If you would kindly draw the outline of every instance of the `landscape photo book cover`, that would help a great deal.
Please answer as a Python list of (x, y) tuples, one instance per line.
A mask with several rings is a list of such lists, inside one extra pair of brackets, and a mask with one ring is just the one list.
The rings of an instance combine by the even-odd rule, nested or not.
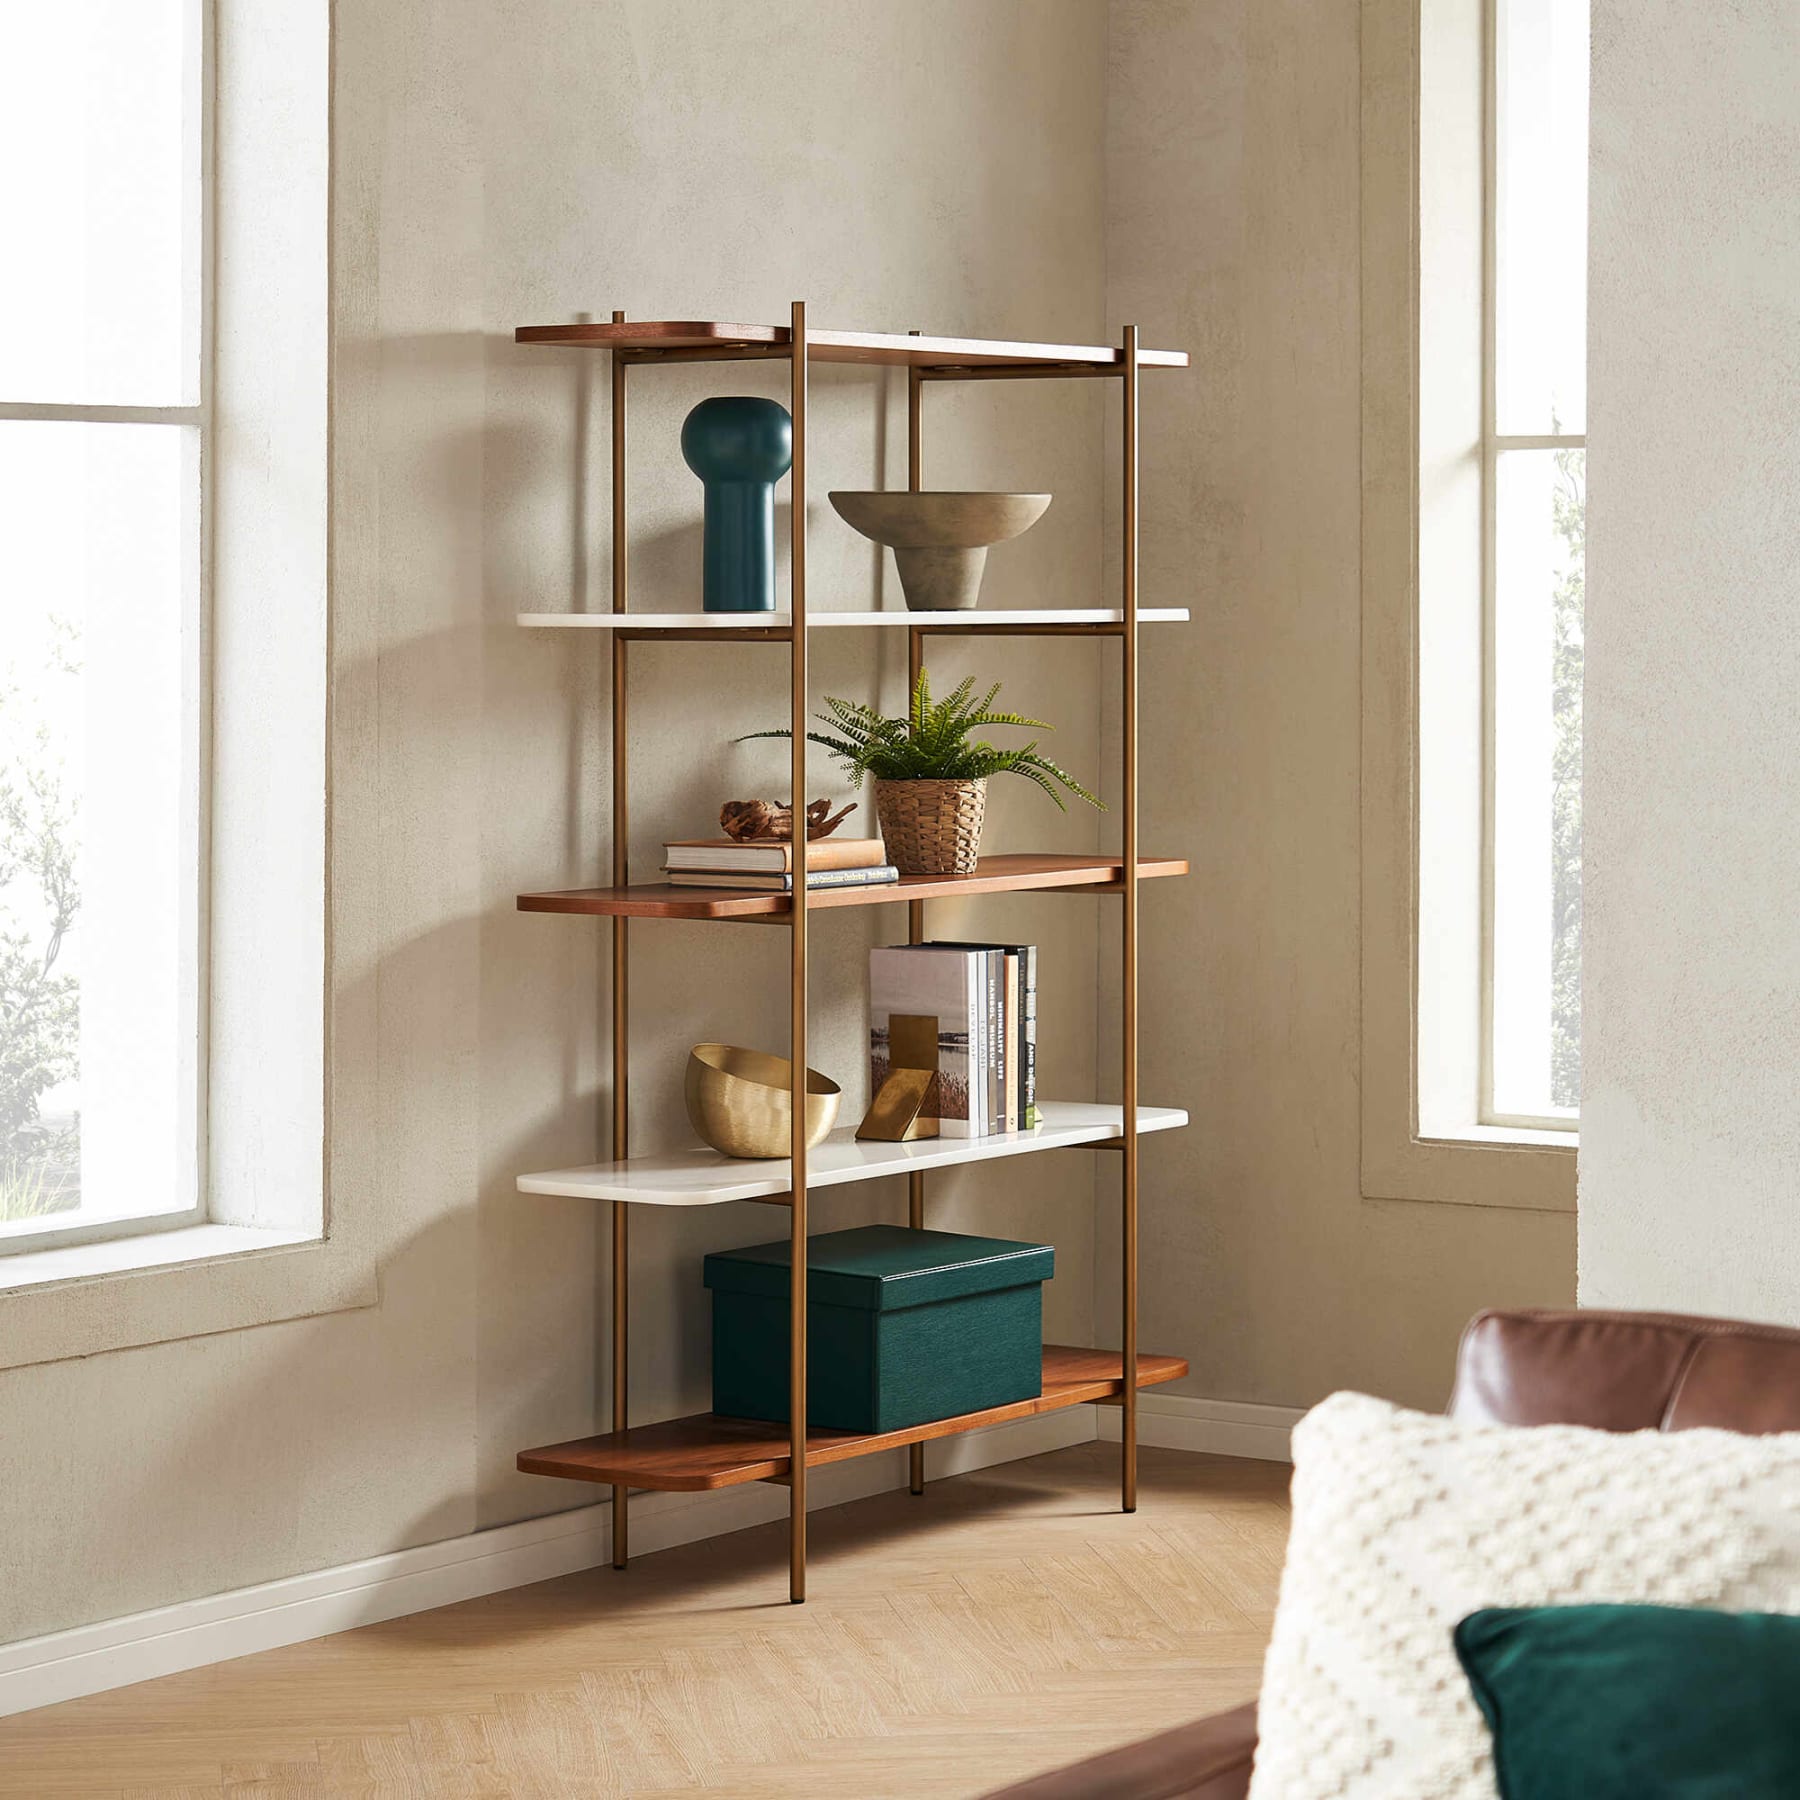
[(985, 1026), (986, 1000), (982, 985), (982, 956), (969, 951), (919, 946), (897, 946), (870, 950), (870, 1093), (876, 1093), (891, 1073), (890, 1020), (894, 1015), (934, 1016), (937, 1020), (939, 1134), (949, 1137), (975, 1136), (979, 1124), (971, 1119), (971, 1055), (978, 1024)]

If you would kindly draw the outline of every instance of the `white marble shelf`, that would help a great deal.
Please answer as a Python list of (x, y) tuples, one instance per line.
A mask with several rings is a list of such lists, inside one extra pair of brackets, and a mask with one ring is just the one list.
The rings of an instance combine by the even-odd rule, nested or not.
[[(900, 1144), (856, 1141), (853, 1124), (839, 1127), (808, 1157), (808, 1189), (858, 1182), (906, 1172), (1002, 1158), (1105, 1141), (1119, 1135), (1123, 1115), (1121, 1106), (1047, 1101), (1040, 1106), (1042, 1122), (1032, 1130), (970, 1138), (938, 1138)], [(526, 1193), (671, 1206), (699, 1206), (784, 1195), (791, 1188), (789, 1159), (746, 1162), (700, 1146), (689, 1150), (519, 1176), (517, 1187)], [(1188, 1114), (1182, 1109), (1139, 1107), (1139, 1134), (1174, 1129), (1188, 1124)]]
[[(975, 632), (990, 628), (1081, 625), (1102, 626), (1122, 624), (1124, 615), (1121, 609), (1081, 609), (1067, 608), (1005, 609), (941, 611), (809, 611), (809, 629), (876, 627), (960, 627)], [(788, 628), (792, 616), (786, 611), (750, 613), (665, 612), (521, 612), (516, 621), (522, 627), (595, 630), (674, 631)], [(1184, 623), (1191, 617), (1187, 608), (1141, 608), (1139, 623)]]

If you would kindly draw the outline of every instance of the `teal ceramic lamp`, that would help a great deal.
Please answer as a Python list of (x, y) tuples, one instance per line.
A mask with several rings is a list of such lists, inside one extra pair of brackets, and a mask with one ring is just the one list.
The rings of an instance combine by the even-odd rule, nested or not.
[(704, 484), (704, 609), (709, 612), (765, 612), (774, 610), (774, 484), (790, 469), (792, 458), (792, 421), (787, 409), (770, 399), (724, 395), (703, 400), (687, 416), (680, 435), (684, 460)]

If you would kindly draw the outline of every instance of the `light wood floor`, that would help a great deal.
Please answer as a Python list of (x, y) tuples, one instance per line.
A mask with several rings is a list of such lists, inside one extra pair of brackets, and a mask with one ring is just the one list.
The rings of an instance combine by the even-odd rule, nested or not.
[(1145, 1450), (1139, 1512), (1117, 1513), (1117, 1448), (1096, 1443), (934, 1484), (923, 1498), (888, 1494), (812, 1515), (809, 1604), (785, 1604), (785, 1526), (767, 1526), (646, 1557), (622, 1575), (600, 1569), (0, 1721), (0, 1794), (121, 1800), (454, 1800), (460, 1797), (731, 1796), (736, 1800), (969, 1795), (1239, 1702), (1255, 1692), (1287, 1527), (1285, 1466)]

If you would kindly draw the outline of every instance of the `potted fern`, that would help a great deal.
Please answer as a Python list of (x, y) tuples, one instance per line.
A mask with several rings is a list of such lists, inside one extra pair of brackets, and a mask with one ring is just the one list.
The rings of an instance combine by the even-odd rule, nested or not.
[[(893, 719), (865, 704), (827, 696), (818, 720), (830, 730), (806, 733), (809, 740), (831, 751), (856, 787), (872, 777), (877, 818), (888, 856), (903, 874), (968, 874), (975, 870), (985, 813), (987, 778), (1013, 773), (1036, 783), (1064, 811), (1063, 789), (1103, 811), (1102, 801), (1039, 752), (1036, 739), (1019, 748), (1001, 749), (970, 734), (993, 725), (1049, 731), (1044, 722), (992, 709), (1000, 684), (996, 683), (977, 701), (974, 678), (966, 678), (943, 700), (932, 699), (927, 672), (922, 667), (907, 716)], [(784, 729), (747, 734), (755, 738), (789, 738)]]

